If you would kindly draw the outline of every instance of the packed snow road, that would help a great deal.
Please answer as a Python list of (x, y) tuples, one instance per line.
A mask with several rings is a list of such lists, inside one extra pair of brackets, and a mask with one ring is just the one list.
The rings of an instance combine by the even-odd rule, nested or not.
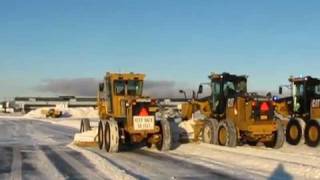
[(98, 171), (91, 162), (79, 153), (65, 146), (72, 140), (75, 129), (59, 126), (52, 125), (49, 123), (38, 121), (19, 119), (6, 119), (0, 118), (0, 179), (81, 179), (106, 179), (104, 174)]
[[(85, 156), (81, 153), (69, 147), (68, 144), (72, 142), (75, 133), (77, 129), (56, 125), (46, 122), (34, 120), (10, 118), (0, 118), (0, 179), (109, 179), (113, 179), (115, 176), (102, 171)], [(108, 154), (95, 148), (89, 148), (88, 150), (107, 161), (112, 165), (120, 169), (124, 173), (128, 174), (128, 177), (139, 179), (188, 179), (193, 178), (210, 179), (214, 178), (225, 179), (237, 179), (229, 175), (206, 167), (170, 157), (164, 154), (143, 150), (136, 150), (114, 154)]]
[(252, 147), (246, 146), (234, 148), (229, 148), (216, 146), (205, 144), (186, 144), (177, 146), (175, 150), (165, 153), (161, 153), (154, 149), (142, 148), (133, 148), (124, 150), (116, 154), (109, 154), (94, 147), (88, 148), (81, 148), (70, 145), (73, 139), (74, 134), (78, 131), (75, 127), (79, 126), (79, 120), (51, 120), (47, 122), (20, 118), (8, 118), (0, 118), (0, 179), (320, 179), (320, 156), (318, 148), (310, 148), (304, 145), (296, 146), (285, 145), (285, 147), (279, 150), (275, 150), (262, 147)]

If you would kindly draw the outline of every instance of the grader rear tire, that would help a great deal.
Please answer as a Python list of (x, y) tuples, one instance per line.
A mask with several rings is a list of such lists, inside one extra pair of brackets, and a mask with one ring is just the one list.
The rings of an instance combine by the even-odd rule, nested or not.
[(119, 150), (119, 142), (120, 144), (119, 131), (118, 124), (115, 120), (111, 119), (106, 121), (104, 134), (106, 135), (104, 136), (105, 142), (105, 150), (110, 153), (117, 153)]
[(161, 120), (160, 123), (161, 141), (156, 144), (156, 148), (160, 151), (168, 151), (172, 149), (172, 145), (173, 143), (172, 138), (172, 134), (169, 121), (165, 119), (163, 120)]
[(265, 144), (268, 147), (276, 149), (280, 149), (283, 146), (285, 139), (284, 129), (282, 124), (280, 120), (277, 120), (277, 131), (273, 133), (273, 137), (272, 141)]
[(308, 146), (313, 147), (317, 147), (319, 145), (320, 141), (320, 122), (316, 120), (310, 120), (306, 122), (306, 126), (304, 136), (305, 134), (305, 142)]
[(105, 122), (100, 120), (98, 127), (98, 145), (100, 150), (101, 150), (103, 149), (105, 145), (105, 141), (104, 136), (105, 136), (104, 134)]
[(82, 119), (81, 122), (80, 129), (80, 133), (87, 132), (85, 131), (90, 131), (91, 130), (90, 121), (89, 119)]
[(218, 124), (219, 124), (217, 120), (215, 119), (208, 119), (208, 120), (205, 125), (202, 132), (202, 140), (204, 143), (211, 144), (217, 144), (218, 140), (217, 135), (218, 137), (218, 132), (217, 134), (218, 128)]
[(237, 146), (237, 131), (235, 127), (235, 125), (232, 121), (228, 120), (223, 120), (219, 122), (218, 129), (218, 144), (222, 146), (235, 147)]
[(300, 123), (297, 119), (291, 119), (288, 124), (286, 128), (286, 141), (291, 145), (297, 145), (301, 142), (302, 132), (302, 127)]

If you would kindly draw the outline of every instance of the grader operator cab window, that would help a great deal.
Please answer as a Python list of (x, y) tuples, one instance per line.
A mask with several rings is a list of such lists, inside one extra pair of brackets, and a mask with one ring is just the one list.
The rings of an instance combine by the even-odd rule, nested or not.
[(234, 90), (234, 86), (232, 82), (228, 83), (225, 82), (227, 81), (222, 81), (222, 79), (218, 79), (212, 82), (212, 93), (213, 103), (212, 101), (213, 106), (213, 110), (217, 115), (224, 114), (226, 106), (226, 92), (233, 88)]
[[(143, 82), (140, 80), (116, 80), (114, 83), (114, 87), (116, 95), (121, 96), (126, 96), (124, 95), (133, 96), (141, 96), (142, 94)], [(127, 93), (126, 91), (127, 89)]]
[(222, 79), (214, 79), (211, 84), (212, 88), (212, 101), (213, 111), (217, 113), (217, 114), (221, 114), (225, 112), (226, 102), (228, 97), (230, 97), (234, 96), (238, 93), (243, 93), (247, 92), (247, 84), (246, 80), (225, 80), (225, 81)]
[(223, 90), (224, 92), (224, 96), (227, 97), (235, 94), (236, 92), (236, 91), (235, 87), (234, 82), (228, 81), (224, 84)]
[(295, 96), (299, 97), (303, 97), (304, 95), (304, 84), (296, 84), (295, 89)]
[(315, 95), (320, 96), (320, 84), (318, 85), (316, 85), (314, 91)]
[(124, 96), (125, 94), (125, 81), (121, 80), (117, 80), (114, 82), (115, 94), (119, 96)]
[(104, 91), (104, 83), (99, 83), (99, 91), (102, 92)]
[(224, 92), (225, 97), (228, 97), (236, 95), (238, 93), (246, 93), (247, 91), (247, 85), (246, 81), (242, 80), (243, 81), (227, 81), (225, 82), (223, 90)]
[(293, 90), (294, 106), (294, 112), (301, 113), (303, 113), (303, 109), (302, 107), (304, 104), (305, 87), (304, 83), (297, 83), (293, 86)]
[(219, 82), (213, 82), (212, 85), (212, 96), (213, 106), (213, 110), (217, 110), (216, 109), (219, 104), (219, 99), (221, 98), (219, 98), (221, 94), (221, 87)]
[(143, 82), (139, 80), (130, 80), (130, 82), (129, 80), (127, 84), (128, 88), (128, 95), (131, 96), (142, 96), (142, 88)]
[(245, 81), (239, 81), (241, 82), (237, 83), (236, 91), (239, 93), (246, 93), (247, 91), (247, 82)]

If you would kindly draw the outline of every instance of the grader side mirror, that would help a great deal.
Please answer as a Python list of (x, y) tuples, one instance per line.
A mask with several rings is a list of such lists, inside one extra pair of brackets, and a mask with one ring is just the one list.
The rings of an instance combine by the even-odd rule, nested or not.
[(196, 99), (196, 94), (194, 90), (192, 93), (192, 98), (195, 99)]
[(104, 83), (99, 83), (99, 90), (101, 93), (104, 89)]
[(198, 91), (197, 95), (198, 94), (202, 94), (203, 92), (203, 85), (200, 85)]
[(281, 96), (283, 92), (283, 88), (281, 87), (279, 87), (279, 93)]
[(187, 96), (185, 91), (183, 90), (179, 90), (179, 93), (184, 94), (185, 99), (187, 99)]

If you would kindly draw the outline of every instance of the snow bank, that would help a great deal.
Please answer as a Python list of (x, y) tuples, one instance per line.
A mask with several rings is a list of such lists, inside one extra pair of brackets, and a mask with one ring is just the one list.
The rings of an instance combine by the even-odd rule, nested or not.
[[(302, 146), (290, 146), (288, 145), (279, 150), (261, 147), (240, 146), (235, 148), (231, 148), (206, 144), (185, 144), (180, 146), (174, 151), (169, 152), (170, 156), (214, 169), (220, 169), (227, 172), (230, 174), (241, 172), (254, 175), (253, 180), (255, 176), (260, 177), (258, 176), (271, 179), (289, 179), (286, 177), (290, 177), (294, 179), (320, 179), (320, 162), (319, 149), (315, 148), (311, 148), (304, 145)], [(240, 173), (240, 178), (244, 174)]]
[(98, 111), (93, 108), (68, 108), (66, 112), (70, 115), (71, 115), (72, 118), (99, 118), (98, 113)]
[[(98, 118), (98, 111), (91, 107), (89, 108), (72, 108), (60, 109), (56, 108), (56, 110), (62, 111), (63, 115), (62, 114), (62, 118)], [(38, 108), (38, 109), (31, 111), (25, 115), (24, 116), (24, 117), (29, 118), (46, 118), (45, 113), (51, 108)]]

